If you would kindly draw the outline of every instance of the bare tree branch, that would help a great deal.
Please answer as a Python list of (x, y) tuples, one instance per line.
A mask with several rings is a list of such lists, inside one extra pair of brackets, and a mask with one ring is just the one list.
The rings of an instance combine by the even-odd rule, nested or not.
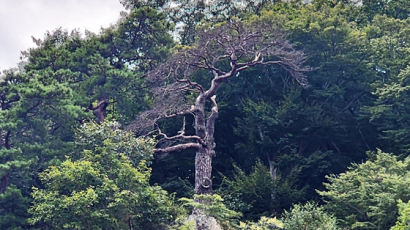
[(182, 144), (179, 144), (172, 146), (164, 148), (158, 148), (154, 150), (154, 153), (160, 154), (163, 153), (168, 153), (172, 152), (186, 150), (184, 149), (194, 148), (198, 149), (201, 148), (201, 144), (197, 143), (186, 143)]
[[(222, 83), (235, 76), (240, 72), (257, 65), (270, 65), (287, 71), (291, 77), (303, 86), (308, 85), (304, 73), (310, 69), (303, 66), (305, 59), (303, 52), (294, 49), (286, 39), (286, 34), (270, 22), (258, 21), (247, 24), (235, 22), (200, 30), (197, 35), (197, 42), (191, 47), (182, 49), (167, 61), (145, 75), (148, 85), (151, 90), (154, 102), (151, 109), (142, 113), (138, 117), (128, 128), (139, 133), (146, 133), (155, 128), (158, 121), (162, 119), (184, 116), (182, 128), (177, 135), (169, 136), (162, 132), (158, 126), (157, 131), (161, 139), (155, 153), (167, 153), (192, 148), (196, 148), (195, 167), (195, 190), (196, 194), (208, 193), (212, 191), (211, 185), (212, 157), (215, 153), (214, 149), (216, 145), (214, 140), (215, 124), (218, 114), (218, 106), (216, 100), (217, 91)], [(186, 114), (193, 116), (194, 120), (195, 135), (186, 135), (185, 130), (186, 126), (185, 119)], [(212, 103), (211, 109), (206, 105), (207, 101)], [(210, 82), (208, 88), (201, 82)], [(163, 147), (164, 142), (168, 142), (167, 146)], [(198, 79), (200, 73), (203, 79)]]
[(193, 135), (185, 135), (185, 129), (186, 125), (185, 116), (183, 119), (183, 124), (182, 128), (178, 133), (178, 135), (170, 136), (170, 137), (166, 134), (162, 132), (160, 128), (158, 126), (157, 132), (158, 130), (158, 135), (162, 136), (162, 139), (160, 140), (169, 140), (167, 141), (176, 140), (183, 140), (188, 141), (186, 140), (196, 141), (203, 145), (205, 145), (205, 143), (199, 136)]

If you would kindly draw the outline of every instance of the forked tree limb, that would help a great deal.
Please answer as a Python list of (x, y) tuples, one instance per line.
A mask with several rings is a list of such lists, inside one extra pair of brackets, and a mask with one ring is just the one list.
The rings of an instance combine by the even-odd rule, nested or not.
[(168, 153), (177, 151), (181, 151), (187, 149), (193, 148), (197, 149), (201, 148), (202, 145), (198, 143), (186, 143), (182, 144), (178, 144), (173, 146), (162, 148), (156, 148), (154, 151), (154, 153), (160, 154), (163, 153)]
[(165, 140), (169, 141), (176, 140), (193, 141), (197, 141), (199, 143), (203, 145), (205, 145), (205, 143), (199, 136), (193, 135), (185, 135), (186, 122), (184, 116), (183, 120), (183, 124), (182, 128), (178, 133), (177, 135), (171, 136), (166, 135), (168, 134), (163, 133), (161, 129), (158, 126), (157, 131), (159, 136), (161, 136), (161, 140)]

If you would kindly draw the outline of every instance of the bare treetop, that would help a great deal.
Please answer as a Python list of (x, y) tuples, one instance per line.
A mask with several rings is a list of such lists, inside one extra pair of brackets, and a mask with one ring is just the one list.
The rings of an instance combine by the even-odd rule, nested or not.
[[(187, 91), (200, 93), (206, 101), (215, 94), (221, 82), (252, 66), (259, 65), (275, 65), (288, 71), (293, 78), (303, 86), (307, 85), (304, 73), (308, 70), (303, 65), (305, 57), (301, 51), (296, 51), (286, 39), (286, 34), (276, 26), (267, 22), (260, 21), (247, 24), (240, 22), (234, 22), (200, 30), (197, 34), (197, 40), (193, 47), (182, 49), (167, 61), (146, 75), (147, 80), (155, 101), (152, 109), (141, 114), (139, 118), (127, 128), (137, 131), (142, 131), (152, 126), (160, 119), (178, 115), (188, 114), (194, 112), (185, 98)], [(209, 88), (204, 88), (205, 86), (193, 81), (192, 76), (197, 70), (204, 70), (212, 76)]]
[[(197, 36), (197, 41), (192, 48), (179, 52), (168, 61), (155, 70), (149, 73), (150, 79), (155, 80), (159, 78), (165, 78), (172, 77), (180, 79), (189, 78), (193, 72), (199, 69), (203, 69), (215, 72), (220, 75), (224, 74), (235, 66), (237, 72), (252, 65), (261, 64), (277, 64), (287, 69), (302, 85), (306, 83), (302, 74), (305, 70), (303, 68), (304, 56), (302, 52), (294, 50), (292, 46), (286, 39), (286, 34), (276, 26), (263, 22), (259, 21), (247, 25), (241, 22), (233, 22), (224, 25), (198, 31)], [(225, 60), (232, 62), (231, 68), (224, 71), (216, 67), (218, 62)]]

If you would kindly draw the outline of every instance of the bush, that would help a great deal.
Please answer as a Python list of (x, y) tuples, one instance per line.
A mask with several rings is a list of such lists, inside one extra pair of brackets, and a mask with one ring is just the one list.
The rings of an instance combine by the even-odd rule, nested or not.
[(392, 227), (391, 230), (406, 230), (410, 229), (410, 201), (409, 201), (406, 203), (405, 203), (400, 200), (398, 205), (399, 209), (399, 216), (395, 226)]
[[(32, 215), (30, 222), (45, 229), (127, 229), (131, 226), (136, 229), (158, 229), (158, 225), (165, 224), (173, 220), (176, 212), (172, 198), (158, 186), (149, 186), (149, 179), (151, 171), (146, 162), (152, 152), (145, 152), (150, 148), (142, 147), (144, 141), (132, 139), (130, 135), (115, 129), (116, 124), (104, 124), (100, 126), (90, 124), (84, 126), (81, 134), (93, 133), (96, 135), (87, 135), (95, 137), (95, 143), (88, 145), (84, 145), (86, 149), (75, 155), (79, 160), (73, 160), (69, 157), (60, 165), (50, 167), (40, 174), (40, 178), (45, 188), (32, 188), (33, 204), (29, 211)], [(138, 162), (132, 162), (129, 156), (139, 155)], [(111, 133), (119, 134), (115, 136), (108, 135)], [(149, 146), (148, 142), (143, 145)]]
[(328, 176), (329, 183), (324, 184), (328, 191), (318, 191), (327, 203), (326, 208), (337, 217), (343, 227), (358, 229), (388, 229), (394, 225), (397, 219), (398, 214), (398, 210), (397, 206), (398, 200), (408, 201), (410, 197), (410, 156), (402, 162), (390, 154), (384, 153), (379, 150), (375, 155), (369, 154), (370, 158), (367, 162), (360, 164), (353, 164), (348, 171), (337, 176), (336, 175)]
[(261, 217), (261, 218), (258, 222), (254, 223), (250, 222), (246, 223), (240, 223), (239, 229), (244, 230), (274, 230), (278, 229), (278, 230), (283, 228), (283, 223), (279, 220), (275, 218), (273, 218)]
[(206, 216), (210, 216), (215, 218), (220, 225), (224, 226), (224, 229), (231, 228), (232, 225), (236, 225), (234, 223), (239, 221), (237, 219), (242, 215), (239, 213), (231, 210), (227, 208), (223, 202), (224, 200), (219, 195), (215, 194), (210, 195), (204, 194), (199, 195), (194, 195), (194, 199), (182, 198), (179, 200), (183, 203), (182, 206), (188, 208), (188, 213), (192, 213), (192, 210), (198, 210), (202, 214)]
[(231, 179), (224, 177), (222, 184), (219, 190), (218, 190), (226, 202), (227, 207), (233, 210), (243, 213), (245, 220), (256, 220), (263, 216), (275, 215), (279, 213), (284, 209), (290, 207), (292, 201), (300, 199), (304, 194), (304, 190), (298, 190), (289, 180), (281, 178), (279, 174), (275, 179), (273, 179), (268, 168), (258, 161), (249, 174), (246, 174), (243, 170), (236, 166), (234, 166), (235, 172), (233, 178)]
[(284, 212), (283, 217), (284, 229), (289, 230), (296, 230), (300, 229), (307, 230), (337, 230), (339, 229), (336, 223), (336, 220), (337, 219), (325, 212), (323, 207), (319, 207), (318, 205), (314, 203), (309, 202), (303, 205), (294, 205), (292, 209)]

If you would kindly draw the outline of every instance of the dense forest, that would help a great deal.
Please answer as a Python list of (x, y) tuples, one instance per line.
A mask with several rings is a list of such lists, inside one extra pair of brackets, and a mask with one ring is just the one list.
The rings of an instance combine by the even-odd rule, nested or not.
[(192, 1), (186, 0), (121, 0), (124, 10), (117, 23), (98, 34), (58, 29), (48, 32), (40, 39), (33, 39), (36, 47), (23, 52), (23, 61), (16, 67), (0, 74), (0, 229), (237, 229), (334, 230), (338, 229), (381, 230), (410, 230), (410, 0), (324, 0), (302, 1), (261, 0), (257, 1), (231, 0)]

